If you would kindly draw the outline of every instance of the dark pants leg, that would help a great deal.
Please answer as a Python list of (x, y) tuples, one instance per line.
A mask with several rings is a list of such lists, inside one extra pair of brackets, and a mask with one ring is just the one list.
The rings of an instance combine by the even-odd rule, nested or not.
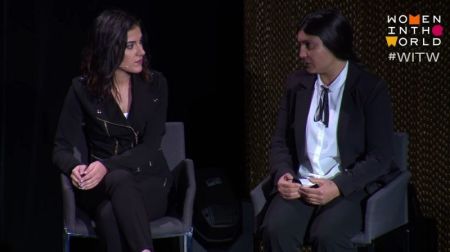
[(277, 193), (271, 201), (262, 224), (263, 239), (265, 251), (276, 252), (288, 252), (286, 251), (298, 252), (300, 246), (302, 246), (307, 228), (315, 208), (306, 204), (300, 200), (285, 200)]
[(359, 192), (347, 197), (338, 197), (327, 205), (320, 207), (314, 207), (305, 203), (301, 200), (284, 200), (277, 194), (271, 201), (262, 225), (264, 246), (265, 251), (270, 251), (297, 252), (299, 247), (303, 245), (304, 240), (311, 242), (313, 246), (313, 251), (357, 251), (350, 239), (354, 235), (362, 229), (362, 212), (361, 203), (367, 195), (363, 192)]
[(97, 232), (101, 239), (102, 243), (108, 252), (119, 252), (128, 251), (128, 247), (124, 238), (119, 229), (115, 215), (112, 206), (111, 201), (104, 200), (97, 208), (95, 218), (96, 222), (96, 226)]
[[(123, 251), (123, 241), (125, 240), (131, 251), (141, 251), (144, 249), (153, 249), (149, 221), (164, 215), (166, 210), (168, 193), (171, 181), (164, 183), (164, 178), (136, 175), (124, 170), (115, 170), (108, 173), (103, 180), (95, 189), (87, 191), (82, 191), (81, 204), (91, 209), (90, 213), (95, 213), (95, 219), (99, 227), (98, 230), (100, 234), (105, 240), (108, 251)], [(117, 245), (121, 242), (121, 246)]]
[(348, 197), (339, 197), (328, 204), (319, 208), (312, 222), (309, 233), (309, 241), (312, 243), (313, 251), (322, 252), (357, 252), (357, 247), (351, 242), (351, 238), (362, 229), (363, 219), (361, 202), (365, 199), (367, 195), (364, 191), (354, 193)]

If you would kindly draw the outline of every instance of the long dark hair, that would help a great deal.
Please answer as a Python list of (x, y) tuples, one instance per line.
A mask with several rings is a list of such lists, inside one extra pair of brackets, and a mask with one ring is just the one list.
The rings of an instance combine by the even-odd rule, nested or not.
[(344, 60), (351, 60), (358, 61), (353, 49), (353, 31), (351, 26), (347, 19), (337, 10), (320, 10), (309, 14), (303, 18), (298, 27), (298, 32), (302, 31), (307, 34), (317, 36), (321, 39), (324, 45), (338, 58)]
[[(86, 79), (88, 88), (95, 96), (102, 97), (109, 96), (114, 88), (113, 84), (115, 71), (118, 69), (124, 57), (127, 41), (127, 34), (129, 30), (137, 26), (142, 27), (139, 20), (133, 16), (121, 10), (105, 10), (96, 19), (88, 37), (89, 41), (87, 46), (83, 52), (83, 59), (81, 67), (82, 76)], [(151, 77), (149, 67), (148, 59), (144, 55), (143, 62), (143, 70), (140, 74), (143, 79), (148, 81)]]

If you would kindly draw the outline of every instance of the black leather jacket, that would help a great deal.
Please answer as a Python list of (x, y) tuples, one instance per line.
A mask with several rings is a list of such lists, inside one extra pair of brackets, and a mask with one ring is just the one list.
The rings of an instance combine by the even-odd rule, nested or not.
[(166, 176), (169, 172), (167, 164), (161, 149), (161, 140), (164, 133), (167, 107), (167, 81), (161, 73), (153, 72), (151, 82), (146, 82), (136, 75), (132, 75), (132, 101), (129, 113), (126, 119), (113, 97), (101, 99), (90, 94), (83, 78), (79, 77), (74, 78), (65, 100), (59, 120), (53, 154), (53, 161), (64, 173), (69, 174), (74, 167), (80, 164), (88, 164), (96, 160), (102, 162), (108, 170), (125, 169), (135, 173), (140, 173), (159, 176)]

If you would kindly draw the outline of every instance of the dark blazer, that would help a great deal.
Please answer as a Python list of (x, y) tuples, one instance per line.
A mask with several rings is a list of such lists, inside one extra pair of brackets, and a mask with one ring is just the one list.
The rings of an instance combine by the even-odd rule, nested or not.
[[(364, 70), (355, 64), (350, 62), (340, 110), (337, 134), (338, 147), (340, 155), (343, 172), (333, 179), (342, 195), (346, 196), (357, 190), (361, 190), (375, 182), (384, 175), (390, 173), (392, 160), (393, 118), (391, 105), (386, 83), (374, 75)], [(305, 134), (307, 118), (313, 93), (316, 76), (303, 71), (296, 71), (288, 77), (286, 91), (281, 101), (276, 128), (272, 139), (270, 159), (271, 172), (274, 177), (274, 184), (284, 174), (288, 172), (293, 175), (297, 174), (298, 166), (307, 158), (305, 154)]]
[(157, 72), (152, 72), (151, 82), (146, 82), (137, 75), (132, 75), (132, 100), (129, 113), (126, 119), (113, 97), (102, 98), (94, 97), (87, 89), (86, 81), (80, 77), (74, 78), (65, 100), (61, 113), (57, 130), (53, 155), (54, 162), (64, 173), (69, 174), (74, 167), (80, 164), (88, 164), (96, 160), (102, 162), (108, 170), (121, 169), (129, 170), (134, 173), (140, 173), (161, 176), (166, 176), (169, 172), (166, 161), (161, 150), (161, 140), (164, 133), (167, 107), (167, 83), (163, 75)]

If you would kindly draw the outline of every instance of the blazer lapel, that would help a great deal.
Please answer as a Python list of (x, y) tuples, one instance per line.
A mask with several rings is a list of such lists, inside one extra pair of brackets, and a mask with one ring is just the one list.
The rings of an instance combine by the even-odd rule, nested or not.
[(316, 79), (316, 75), (308, 75), (308, 76), (301, 78), (295, 95), (295, 119), (294, 123), (295, 127), (295, 141), (297, 145), (297, 156), (300, 163), (305, 155), (305, 139), (306, 125), (311, 103), (314, 87), (313, 89)]
[(337, 136), (338, 146), (340, 154), (343, 167), (347, 167), (347, 139), (350, 139), (352, 132), (351, 127), (351, 123), (352, 114), (357, 110), (355, 100), (355, 86), (359, 78), (360, 73), (357, 68), (353, 63), (350, 63), (343, 94), (340, 111), (337, 132)]
[(101, 104), (98, 104), (101, 106), (96, 110), (103, 111), (96, 116), (104, 120), (116, 123), (120, 123), (122, 124), (126, 123), (126, 121), (119, 106), (115, 100), (112, 96), (107, 96)]
[(137, 127), (141, 130), (147, 122), (148, 118), (151, 118), (152, 114), (161, 102), (161, 95), (158, 88), (156, 88), (158, 79), (154, 76), (152, 82), (147, 82), (138, 76), (133, 74), (133, 87), (132, 91), (133, 99), (132, 104), (130, 109), (129, 122), (133, 127)]
[(131, 125), (135, 127), (144, 123), (147, 112), (151, 108), (151, 104), (148, 99), (146, 87), (149, 84), (145, 82), (140, 78), (134, 75), (132, 75), (133, 86), (132, 91), (132, 95), (133, 99), (131, 104), (129, 118), (128, 118)]

